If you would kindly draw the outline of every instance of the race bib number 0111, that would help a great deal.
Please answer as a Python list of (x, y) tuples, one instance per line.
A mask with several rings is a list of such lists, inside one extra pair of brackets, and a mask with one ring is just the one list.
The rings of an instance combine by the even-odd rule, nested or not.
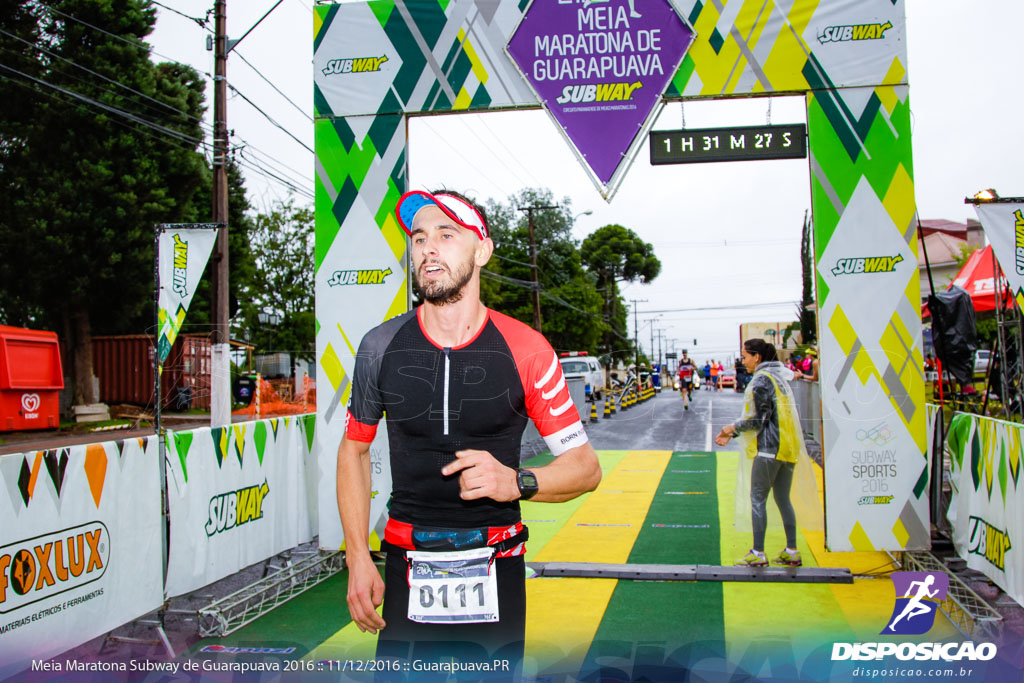
[(496, 579), (496, 568), (492, 561), (493, 549), (487, 547), (463, 551), (441, 552), (409, 551), (407, 555), (409, 566), (409, 596), (408, 619), (423, 623), (462, 623), (495, 622), (499, 620)]

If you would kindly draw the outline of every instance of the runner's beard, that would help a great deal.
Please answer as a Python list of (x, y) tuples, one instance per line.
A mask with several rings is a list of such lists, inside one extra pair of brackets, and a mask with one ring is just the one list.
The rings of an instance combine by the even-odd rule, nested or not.
[(418, 275), (426, 265), (443, 265), (436, 261), (428, 263), (424, 262), (417, 272), (417, 289), (425, 301), (439, 306), (455, 304), (462, 299), (464, 287), (469, 283), (473, 274), (473, 262), (471, 258), (462, 267), (450, 272), (450, 279), (446, 282), (431, 280), (423, 283)]

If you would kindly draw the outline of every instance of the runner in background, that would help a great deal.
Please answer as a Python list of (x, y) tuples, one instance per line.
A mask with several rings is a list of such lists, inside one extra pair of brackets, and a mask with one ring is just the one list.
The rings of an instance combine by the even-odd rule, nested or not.
[(721, 370), (720, 364), (713, 359), (710, 364), (710, 378), (713, 391), (719, 391), (720, 389), (718, 385), (718, 377)]
[(680, 382), (680, 393), (684, 401), (684, 410), (688, 410), (692, 396), (694, 375), (698, 370), (695, 364), (686, 351), (683, 351), (682, 356), (679, 362), (678, 374)]
[(704, 390), (711, 390), (711, 363), (706, 361), (703, 371), (704, 381), (703, 386)]

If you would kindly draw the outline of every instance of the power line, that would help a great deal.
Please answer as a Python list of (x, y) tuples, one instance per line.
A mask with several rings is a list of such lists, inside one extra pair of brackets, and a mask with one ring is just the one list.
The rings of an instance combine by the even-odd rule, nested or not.
[(290, 104), (311, 122), (315, 120), (308, 113), (292, 100), (271, 81), (256, 67), (252, 64), (239, 52), (235, 51), (234, 53), (261, 78)]
[(307, 145), (293, 134), (286, 128), (277, 122), (251, 100), (228, 82), (227, 86), (231, 91), (239, 96), (262, 115), (273, 125), (285, 133), (310, 153), (315, 155), (314, 150)]
[(151, 0), (152, 4), (156, 5), (178, 15), (197, 23), (200, 27), (211, 33), (214, 31), (207, 26), (208, 20), (208, 16), (204, 19), (198, 19), (200, 18), (190, 16), (178, 10), (163, 4), (155, 0)]
[(246, 37), (258, 26), (259, 26), (266, 17), (284, 1), (282, 0), (278, 0), (264, 15), (239, 38), (236, 40), (230, 41), (231, 45), (227, 48), (226, 52), (230, 53), (238, 43), (240, 43)]
[(236, 149), (237, 152), (251, 163), (267, 169), (287, 180), (291, 184), (288, 186), (301, 189), (302, 193), (312, 195), (310, 188), (305, 184), (309, 180), (304, 176), (294, 177), (278, 167), (271, 161), (246, 155), (250, 152), (256, 151), (241, 147)]
[(796, 300), (789, 301), (756, 303), (752, 304), (742, 304), (723, 306), (695, 307), (687, 308), (662, 309), (645, 311), (638, 311), (637, 314), (670, 313), (694, 311), (727, 310), (761, 308), (765, 307), (786, 305), (800, 303)]
[[(89, 73), (107, 82), (120, 87), (147, 100), (155, 103), (168, 110), (182, 115), (203, 125), (205, 122), (200, 118), (187, 113), (155, 98), (132, 88), (116, 80), (110, 78), (36, 44), (0, 29), (0, 33), (39, 50), (45, 54), (60, 60)], [(5, 51), (19, 54), (7, 47)], [(75, 78), (84, 84), (89, 82), (84, 80)], [(61, 74), (72, 78), (68, 74)]]
[(203, 144), (204, 141), (168, 127), (144, 119), (134, 114), (96, 100), (37, 78), (6, 65), (0, 63), (0, 68), (19, 75), (36, 83), (40, 84), (114, 114), (125, 117), (142, 125), (161, 131), (170, 136), (185, 142), (189, 142), (197, 146)]
[(275, 180), (287, 188), (309, 199), (315, 199), (315, 195), (307, 189), (297, 185), (287, 178), (281, 176), (263, 166), (257, 161), (245, 158), (244, 155), (238, 160), (239, 164), (266, 178)]
[[(115, 125), (149, 137), (164, 143), (172, 145), (179, 148), (191, 151), (197, 151), (194, 145), (176, 141), (172, 139), (168, 139), (167, 135), (162, 136), (150, 131), (133, 127), (113, 117), (110, 122)], [(73, 104), (66, 98), (60, 96), (60, 93), (54, 93), (41, 90), (29, 83), (10, 79), (8, 77), (0, 75), (0, 78), (27, 89), (39, 95), (48, 97), (64, 104)], [(203, 151), (208, 148), (208, 143), (202, 142)]]
[[(458, 120), (463, 126), (467, 130), (477, 139), (484, 148), (490, 147), (487, 144), (468, 123), (463, 117), (459, 117)], [(506, 170), (512, 173), (516, 180), (520, 182), (523, 187), (529, 187), (529, 184), (523, 180), (521, 176), (514, 169), (507, 165), (505, 166)]]
[(149, 44), (139, 40), (134, 41), (107, 31), (82, 20), (69, 14), (63, 12), (41, 2), (36, 2), (38, 6), (53, 13), (71, 20), (125, 43), (144, 50), (170, 62), (184, 66), (190, 66), (165, 55), (155, 52)]

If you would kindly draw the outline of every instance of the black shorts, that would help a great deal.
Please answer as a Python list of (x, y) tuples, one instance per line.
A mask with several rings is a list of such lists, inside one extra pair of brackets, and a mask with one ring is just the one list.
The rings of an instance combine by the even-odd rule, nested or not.
[[(385, 592), (382, 614), (387, 626), (379, 633), (376, 655), (377, 659), (399, 660), (400, 664), (410, 664), (410, 674), (403, 680), (427, 680), (431, 677), (415, 676), (414, 662), (450, 661), (453, 657), (460, 662), (486, 662), (493, 665), (495, 660), (508, 661), (508, 671), (493, 671), (493, 679), (485, 675), (479, 677), (484, 680), (509, 680), (518, 674), (523, 655), (526, 623), (525, 556), (494, 559), (497, 577), (499, 622), (486, 623), (452, 624), (425, 624), (408, 620), (408, 598), (407, 561), (403, 550), (388, 550), (385, 568)], [(390, 681), (404, 679), (392, 675), (383, 677)]]

